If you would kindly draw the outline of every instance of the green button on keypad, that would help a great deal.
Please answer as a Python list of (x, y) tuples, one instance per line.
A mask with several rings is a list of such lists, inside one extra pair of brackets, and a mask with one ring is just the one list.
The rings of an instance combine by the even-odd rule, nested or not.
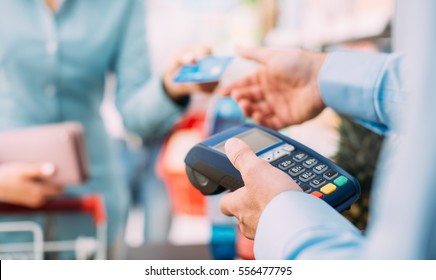
[(342, 186), (347, 183), (348, 179), (346, 178), (347, 177), (342, 176), (338, 177), (338, 178), (334, 180), (334, 184), (338, 186)]

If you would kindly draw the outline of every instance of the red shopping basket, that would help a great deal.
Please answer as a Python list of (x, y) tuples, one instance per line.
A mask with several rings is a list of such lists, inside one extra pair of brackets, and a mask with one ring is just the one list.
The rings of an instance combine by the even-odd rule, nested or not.
[(205, 139), (204, 127), (205, 113), (187, 113), (175, 127), (166, 140), (163, 146), (157, 165), (157, 172), (165, 183), (169, 192), (172, 208), (174, 214), (184, 214), (198, 216), (202, 216), (206, 214), (205, 205), (205, 198), (190, 182), (186, 174), (184, 159), (190, 148), (197, 143)]

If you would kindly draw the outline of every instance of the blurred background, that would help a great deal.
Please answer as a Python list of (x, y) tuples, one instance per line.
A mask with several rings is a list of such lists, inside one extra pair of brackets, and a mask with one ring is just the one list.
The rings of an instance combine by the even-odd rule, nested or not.
[[(124, 179), (130, 190), (130, 205), (124, 240), (126, 247), (123, 258), (128, 259), (253, 259), (253, 242), (244, 238), (239, 232), (235, 219), (223, 216), (219, 210), (220, 195), (205, 197), (191, 186), (185, 174), (184, 156), (192, 146), (212, 134), (234, 125), (251, 121), (244, 119), (238, 107), (231, 99), (221, 98), (214, 94), (210, 95), (196, 94), (192, 96), (189, 109), (166, 137), (143, 140), (125, 130), (113, 102), (117, 79), (109, 74), (106, 80), (106, 94), (101, 110), (106, 127), (116, 144)], [(214, 55), (234, 56), (235, 46), (265, 46), (277, 48), (301, 47), (317, 51), (351, 50), (391, 52), (391, 22), (394, 11), (394, 0), (144, 0), (146, 5), (146, 26), (152, 72), (161, 75), (175, 52), (191, 46), (202, 45), (211, 46)], [(320, 116), (303, 124), (283, 129), (281, 132), (308, 146), (336, 162), (360, 181), (363, 195), (352, 208), (342, 213), (361, 230), (365, 231), (368, 215), (368, 200), (374, 171), (383, 138), (326, 108)], [(256, 69), (256, 64), (235, 57), (225, 72), (220, 83), (226, 84)]]
[[(133, 135), (126, 134), (111, 101), (111, 91), (109, 87), (106, 101), (102, 108), (109, 131), (120, 145), (120, 157), (124, 160), (125, 176), (129, 183), (132, 201), (125, 239), (128, 249), (128, 258), (252, 258), (252, 243), (239, 235), (234, 220), (222, 216), (219, 212), (219, 196), (204, 198), (184, 180), (184, 156), (190, 147), (211, 133), (211, 129), (216, 123), (240, 118), (239, 109), (229, 100), (220, 100), (217, 96), (195, 95), (190, 108), (184, 118), (168, 138), (144, 143)], [(153, 71), (161, 74), (170, 55), (180, 49), (199, 44), (211, 46), (215, 55), (233, 55), (234, 46), (303, 47), (308, 49), (324, 51), (351, 49), (367, 51), (390, 51), (390, 24), (394, 10), (394, 0), (146, 0), (148, 40)], [(373, 172), (383, 138), (326, 109), (317, 119), (281, 131), (335, 161), (345, 169), (358, 178), (362, 185), (363, 194), (357, 204), (343, 214), (364, 231), (367, 219), (368, 195), (370, 191)], [(253, 70), (257, 66), (236, 58), (225, 73), (221, 83), (225, 84)], [(109, 76), (108, 85), (114, 85)]]

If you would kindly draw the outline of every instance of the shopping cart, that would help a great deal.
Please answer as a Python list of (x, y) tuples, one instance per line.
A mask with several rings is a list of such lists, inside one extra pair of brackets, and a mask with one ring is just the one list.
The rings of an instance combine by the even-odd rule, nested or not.
[(32, 235), (32, 242), (27, 242), (0, 244), (0, 259), (44, 259), (44, 253), (52, 252), (73, 251), (77, 259), (88, 259), (92, 258), (99, 259), (106, 259), (107, 224), (104, 203), (103, 199), (98, 195), (91, 195), (78, 198), (64, 198), (51, 201), (39, 208), (29, 208), (8, 204), (0, 204), (0, 215), (6, 215), (10, 216), (24, 214), (39, 214), (41, 213), (45, 215), (65, 213), (82, 213), (86, 215), (90, 215), (95, 228), (95, 237), (85, 237), (79, 236), (76, 240), (54, 241), (45, 241), (43, 229), (38, 223), (30, 221), (22, 221), (6, 222), (0, 223), (0, 233), (15, 233), (24, 232)]

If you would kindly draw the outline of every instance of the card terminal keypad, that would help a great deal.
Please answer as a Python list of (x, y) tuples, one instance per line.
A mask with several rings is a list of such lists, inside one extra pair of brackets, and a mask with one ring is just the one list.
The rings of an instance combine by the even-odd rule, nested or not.
[(293, 145), (287, 144), (283, 144), (259, 155), (259, 157), (272, 164), (288, 174), (301, 187), (304, 192), (309, 193), (319, 198), (333, 194), (335, 191), (346, 183), (347, 179), (336, 171), (330, 168), (328, 164), (324, 162), (321, 162), (306, 152), (296, 149)]

